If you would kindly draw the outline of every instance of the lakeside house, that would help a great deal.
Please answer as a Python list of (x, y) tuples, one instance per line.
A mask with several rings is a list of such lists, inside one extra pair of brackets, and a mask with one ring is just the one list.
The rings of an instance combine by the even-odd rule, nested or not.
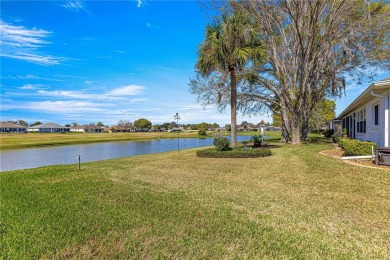
[(27, 129), (25, 126), (23, 126), (16, 124), (8, 122), (0, 122), (0, 132), (3, 133), (26, 133)]
[(38, 125), (30, 127), (26, 130), (29, 132), (50, 133), (57, 133), (68, 132), (70, 131), (70, 127), (68, 127), (54, 123), (46, 123), (44, 124)]
[(103, 128), (98, 126), (90, 125), (78, 125), (76, 126), (72, 126), (70, 129), (71, 132), (75, 132), (90, 133), (98, 133), (103, 132)]
[(357, 139), (359, 140), (376, 142), (379, 147), (389, 147), (390, 134), (389, 129), (390, 120), (389, 116), (390, 90), (390, 78), (387, 78), (373, 83), (347, 107), (333, 122), (333, 129), (335, 130), (335, 134), (341, 134), (342, 129), (346, 129), (349, 138)]
[(126, 132), (130, 132), (134, 131), (130, 128), (122, 126), (114, 126), (106, 128), (103, 130), (110, 133), (116, 133)]

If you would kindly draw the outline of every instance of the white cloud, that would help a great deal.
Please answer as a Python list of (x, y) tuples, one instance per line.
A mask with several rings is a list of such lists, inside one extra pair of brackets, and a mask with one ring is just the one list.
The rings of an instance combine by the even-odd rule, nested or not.
[(21, 87), (20, 88), (20, 89), (27, 90), (31, 90), (46, 89), (50, 87), (45, 87), (41, 84), (26, 84)]
[(29, 53), (21, 52), (17, 52), (14, 54), (1, 53), (0, 55), (4, 57), (11, 58), (12, 58), (42, 65), (56, 65), (61, 63), (61, 62), (65, 60), (64, 58), (50, 56), (50, 55), (43, 56), (40, 54)]
[(58, 64), (65, 59), (60, 57), (56, 57), (49, 55), (43, 54), (37, 50), (51, 43), (46, 40), (52, 33), (48, 31), (41, 29), (34, 28), (30, 29), (23, 26), (18, 26), (12, 25), (0, 20), (0, 32), (1, 36), (0, 43), (1, 51), (0, 56), (21, 60), (38, 64), (43, 65), (53, 65)]
[(112, 96), (127, 96), (138, 95), (142, 93), (145, 89), (145, 87), (137, 85), (127, 85), (129, 86), (124, 86), (113, 90), (107, 93), (107, 95)]
[(77, 12), (81, 11), (85, 11), (86, 13), (90, 13), (87, 10), (85, 3), (85, 1), (81, 0), (69, 0), (69, 1), (61, 6), (66, 7), (64, 8), (69, 9)]
[(137, 0), (137, 7), (140, 8), (143, 4), (143, 0)]
[[(49, 91), (45, 90), (38, 90), (37, 94), (43, 96), (47, 96), (59, 98), (64, 99), (75, 99), (98, 100), (127, 100), (127, 96), (134, 96), (142, 94), (146, 88), (144, 86), (134, 85), (127, 85), (129, 86), (120, 87), (107, 92), (99, 93), (95, 92), (91, 93), (85, 90), (78, 91), (58, 90)], [(145, 98), (134, 98), (129, 101), (130, 103), (141, 102), (149, 100)], [(23, 89), (38, 89), (36, 86), (38, 85), (26, 84)]]
[(142, 102), (144, 102), (150, 99), (144, 98), (133, 98), (135, 99), (131, 99), (130, 102), (131, 103)]

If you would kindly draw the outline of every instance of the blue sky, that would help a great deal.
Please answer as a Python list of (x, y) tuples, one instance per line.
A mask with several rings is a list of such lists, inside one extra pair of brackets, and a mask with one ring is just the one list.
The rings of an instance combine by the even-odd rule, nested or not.
[[(74, 1), (1, 1), (1, 121), (24, 119), (29, 123), (37, 121), (67, 124), (74, 122), (81, 124), (102, 122), (109, 125), (116, 124), (118, 120), (134, 120), (143, 117), (155, 123), (173, 122), (173, 116), (177, 111), (181, 116), (181, 123), (217, 122), (222, 125), (229, 122), (229, 111), (222, 114), (211, 107), (205, 109), (196, 103), (196, 96), (189, 93), (188, 86), (189, 78), (194, 75), (194, 67), (197, 57), (196, 51), (203, 38), (204, 28), (207, 21), (197, 1), (86, 1), (78, 0)], [(345, 97), (337, 100), (337, 115), (368, 86), (369, 81), (361, 86), (349, 85)], [(252, 117), (239, 117), (238, 122), (245, 120), (256, 123), (262, 120), (271, 121), (266, 114)], [(377, 79), (387, 77), (390, 73), (379, 73)]]

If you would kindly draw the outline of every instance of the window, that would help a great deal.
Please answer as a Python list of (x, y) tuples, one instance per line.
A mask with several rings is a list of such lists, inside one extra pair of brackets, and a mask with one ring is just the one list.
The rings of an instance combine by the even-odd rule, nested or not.
[(379, 104), (375, 105), (373, 110), (374, 114), (373, 117), (374, 121), (374, 125), (377, 126), (379, 125)]
[(363, 109), (357, 113), (357, 132), (360, 133), (366, 133), (366, 109)]

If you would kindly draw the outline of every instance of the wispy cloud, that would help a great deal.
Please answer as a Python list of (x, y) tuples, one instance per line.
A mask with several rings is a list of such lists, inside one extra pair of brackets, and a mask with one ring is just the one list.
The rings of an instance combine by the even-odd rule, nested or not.
[(134, 85), (127, 85), (129, 86), (125, 86), (118, 88), (117, 88), (107, 93), (107, 95), (112, 96), (127, 96), (138, 95), (142, 93), (145, 89), (145, 87), (144, 86)]
[(51, 88), (46, 86), (45, 86), (41, 84), (25, 84), (27, 85), (22, 85), (24, 86), (20, 87), (20, 89), (25, 90), (33, 90), (46, 89)]
[(63, 4), (62, 6), (73, 11), (79, 12), (82, 11), (86, 12), (88, 15), (89, 13), (86, 7), (85, 1), (81, 0), (70, 0), (66, 2), (68, 3)]
[[(126, 100), (128, 96), (134, 96), (142, 94), (146, 88), (144, 86), (134, 85), (125, 86), (113, 89), (113, 90), (101, 93), (90, 93), (86, 90), (79, 91), (59, 90), (55, 90), (51, 91), (43, 90), (42, 89), (37, 91), (37, 95), (44, 96), (55, 97), (61, 99), (74, 99), (97, 100)], [(133, 103), (137, 102), (141, 102), (147, 100), (146, 98), (132, 98), (129, 102)], [(24, 89), (34, 89), (35, 85), (27, 84)]]
[(159, 29), (159, 27), (155, 25), (150, 23), (151, 22), (148, 22), (144, 24), (149, 28), (154, 29)]
[(133, 98), (135, 99), (131, 99), (130, 102), (131, 103), (144, 102), (150, 99), (144, 98)]
[(137, 7), (140, 8), (143, 4), (144, 0), (137, 0)]
[(52, 33), (48, 31), (41, 29), (34, 28), (30, 29), (23, 26), (17, 26), (7, 23), (0, 19), (0, 31), (1, 37), (0, 42), (0, 46), (2, 50), (0, 56), (21, 60), (42, 65), (53, 65), (57, 64), (66, 59), (62, 58), (44, 54), (38, 51), (38, 50), (47, 45), (51, 43), (46, 40)]

